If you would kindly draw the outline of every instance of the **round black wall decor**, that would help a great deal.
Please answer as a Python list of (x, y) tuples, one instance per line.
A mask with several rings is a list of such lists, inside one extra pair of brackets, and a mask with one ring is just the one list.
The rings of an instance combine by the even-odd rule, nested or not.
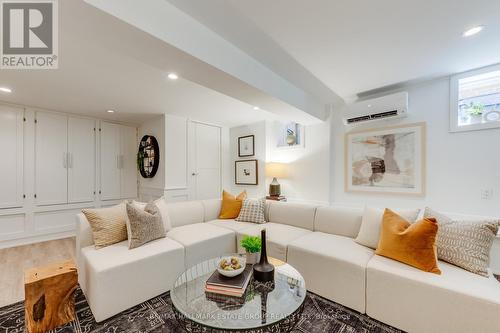
[(140, 173), (143, 178), (153, 178), (157, 172), (160, 160), (160, 154), (158, 142), (154, 136), (144, 135), (141, 140), (138, 151), (137, 158), (137, 162), (138, 168)]

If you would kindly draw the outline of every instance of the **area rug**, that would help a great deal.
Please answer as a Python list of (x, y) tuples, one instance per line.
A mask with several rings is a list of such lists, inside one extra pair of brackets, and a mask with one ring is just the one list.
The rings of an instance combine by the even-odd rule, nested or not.
[[(77, 320), (52, 331), (52, 333), (115, 333), (120, 332), (147, 333), (152, 332), (181, 333), (185, 332), (178, 324), (173, 311), (169, 292), (163, 294), (123, 312), (101, 323), (96, 323), (84, 296), (79, 288), (76, 293), (76, 304)], [(292, 333), (311, 333), (315, 332), (328, 333), (397, 333), (401, 331), (379, 322), (371, 318), (314, 294), (308, 292), (303, 315)], [(24, 305), (22, 301), (0, 309), (0, 333), (24, 333)]]

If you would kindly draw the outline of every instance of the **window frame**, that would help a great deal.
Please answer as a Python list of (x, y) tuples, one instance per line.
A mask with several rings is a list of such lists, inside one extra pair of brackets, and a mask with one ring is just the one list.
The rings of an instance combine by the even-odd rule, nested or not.
[(459, 87), (459, 80), (462, 79), (486, 73), (500, 70), (500, 63), (495, 65), (489, 66), (474, 70), (469, 71), (454, 75), (450, 76), (450, 113), (449, 111), (450, 119), (450, 132), (460, 132), (480, 130), (496, 128), (500, 128), (500, 121), (487, 123), (473, 124), (465, 126), (459, 126), (458, 123)]

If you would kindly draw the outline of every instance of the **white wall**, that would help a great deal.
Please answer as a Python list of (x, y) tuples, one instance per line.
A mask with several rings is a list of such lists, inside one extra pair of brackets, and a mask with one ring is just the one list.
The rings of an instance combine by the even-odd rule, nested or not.
[[(428, 205), (438, 210), (452, 212), (500, 216), (500, 178), (497, 173), (500, 168), (500, 155), (496, 146), (500, 140), (500, 129), (453, 133), (449, 133), (449, 79), (442, 79), (409, 88), (409, 118), (388, 122), (376, 123), (370, 127), (382, 127), (396, 124), (420, 122), (425, 121), (427, 125), (427, 169), (426, 194), (422, 197), (406, 197), (402, 195), (384, 195), (345, 193), (344, 188), (344, 139), (345, 129), (341, 120), (342, 114), (337, 111), (332, 118), (332, 171), (331, 184), (332, 200), (336, 202), (347, 203), (401, 206), (411, 207)], [(493, 189), (493, 196), (491, 200), (481, 200), (481, 189)]]
[[(249, 197), (262, 197), (266, 195), (266, 180), (265, 173), (266, 151), (266, 121), (262, 121), (252, 124), (231, 128), (229, 132), (230, 152), (232, 167), (228, 169), (231, 174), (231, 192), (235, 195), (239, 194), (241, 191), (246, 190)], [(258, 159), (258, 185), (235, 185), (234, 165), (236, 160), (249, 160), (252, 159)], [(249, 135), (255, 135), (255, 156), (249, 157), (238, 157), (238, 137), (246, 136)]]
[[(278, 179), (281, 185), (282, 195), (286, 196), (289, 202), (297, 201), (328, 205), (330, 201), (330, 123), (326, 122), (305, 127), (304, 139), (305, 143), (304, 147), (292, 148), (276, 148), (277, 137), (276, 122), (267, 123), (268, 128), (267, 133), (267, 149), (266, 153), (268, 162), (278, 162), (287, 164), (288, 175), (286, 179)], [(272, 179), (266, 178), (268, 185)]]

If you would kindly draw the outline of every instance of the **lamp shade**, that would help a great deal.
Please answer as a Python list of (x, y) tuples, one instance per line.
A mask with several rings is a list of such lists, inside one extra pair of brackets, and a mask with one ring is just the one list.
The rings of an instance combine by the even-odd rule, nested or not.
[(269, 177), (282, 178), (286, 178), (287, 176), (287, 165), (283, 163), (276, 163), (272, 162), (266, 164), (266, 176)]

